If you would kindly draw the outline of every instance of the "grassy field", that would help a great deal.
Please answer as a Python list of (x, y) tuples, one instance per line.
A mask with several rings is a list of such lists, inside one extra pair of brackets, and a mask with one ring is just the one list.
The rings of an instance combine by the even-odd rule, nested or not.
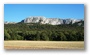
[(4, 41), (4, 48), (7, 49), (84, 49), (84, 41)]

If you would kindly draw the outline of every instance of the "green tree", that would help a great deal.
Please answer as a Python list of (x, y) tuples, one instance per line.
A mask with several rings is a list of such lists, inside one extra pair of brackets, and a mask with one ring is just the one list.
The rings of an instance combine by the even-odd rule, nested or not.
[(11, 38), (9, 34), (8, 32), (7, 34), (7, 30), (4, 30), (4, 40), (10, 40)]
[(40, 39), (40, 34), (38, 30), (36, 33), (36, 40), (39, 41)]
[(41, 40), (43, 40), (48, 41), (49, 39), (48, 35), (44, 32), (42, 32), (41, 35)]
[(63, 34), (65, 33), (60, 32), (61, 41), (66, 41), (67, 39), (65, 35)]

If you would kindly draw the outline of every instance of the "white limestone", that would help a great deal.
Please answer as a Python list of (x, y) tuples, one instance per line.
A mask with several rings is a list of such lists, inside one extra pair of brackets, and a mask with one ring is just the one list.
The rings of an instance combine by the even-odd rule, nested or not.
[(24, 18), (24, 23), (35, 23), (48, 24), (55, 25), (64, 24), (68, 24), (72, 23), (73, 25), (73, 23), (81, 21), (82, 20), (72, 19), (66, 19), (54, 18), (48, 18), (41, 16), (36, 16), (32, 17), (33, 16), (29, 17), (25, 19)]

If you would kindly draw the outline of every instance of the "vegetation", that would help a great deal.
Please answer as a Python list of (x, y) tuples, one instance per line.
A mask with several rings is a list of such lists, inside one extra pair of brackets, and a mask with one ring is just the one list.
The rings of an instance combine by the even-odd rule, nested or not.
[(84, 28), (85, 27), (76, 25), (76, 23), (72, 25), (73, 24), (67, 24), (59, 25), (55, 25), (43, 24), (35, 23), (37, 24), (33, 23), (19, 23), (15, 24), (4, 24), (4, 40), (28, 40), (43, 41), (84, 41)]

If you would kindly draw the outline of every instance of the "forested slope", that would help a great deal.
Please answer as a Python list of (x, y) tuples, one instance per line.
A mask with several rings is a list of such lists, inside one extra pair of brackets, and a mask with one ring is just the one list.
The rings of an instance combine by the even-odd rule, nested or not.
[(4, 40), (30, 40), (45, 41), (84, 41), (84, 22), (82, 26), (81, 24), (80, 26), (76, 24), (78, 23), (73, 24), (69, 24), (57, 25), (41, 24), (37, 23), (18, 23), (16, 24), (4, 24)]

